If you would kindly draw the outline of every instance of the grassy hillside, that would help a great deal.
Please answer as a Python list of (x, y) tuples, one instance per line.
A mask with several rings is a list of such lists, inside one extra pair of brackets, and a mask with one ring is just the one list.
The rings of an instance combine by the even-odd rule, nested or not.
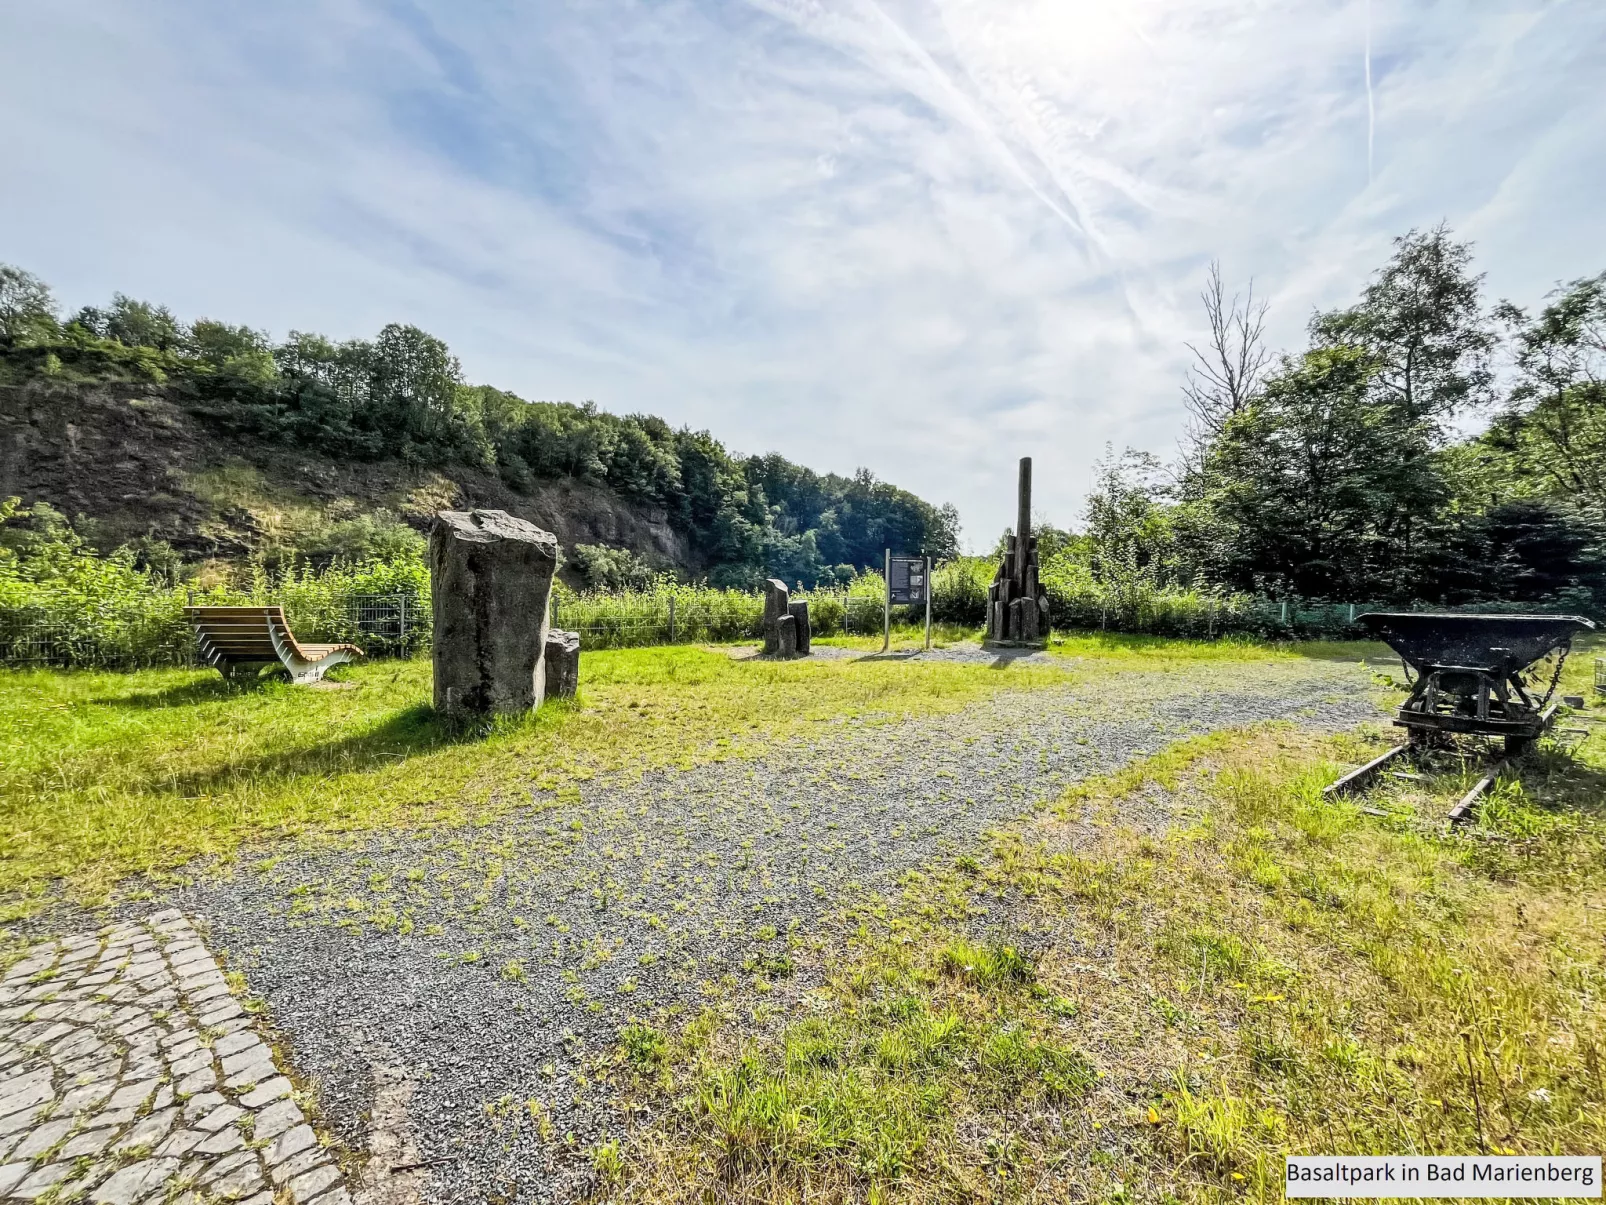
[(591, 543), (626, 549), (650, 566), (693, 574), (707, 569), (685, 535), (671, 527), (663, 508), (630, 503), (606, 486), (569, 478), (535, 482), (518, 491), (493, 472), (458, 461), (428, 467), (391, 458), (363, 460), (321, 454), (316, 440), (298, 445), (222, 432), (190, 410), (172, 386), (147, 382), (61, 383), (38, 379), (20, 384), (0, 384), (0, 495), (49, 503), (104, 550), (131, 543), (148, 559), (160, 559), (165, 544), (184, 561), (200, 568), (202, 582), (250, 558), (274, 564), (299, 556), (316, 561), (396, 552), (416, 543), (430, 516), (441, 508), (482, 506), (505, 509), (556, 533), (565, 548)]
[(851, 478), (813, 472), (778, 455), (736, 457), (710, 433), (674, 428), (654, 414), (613, 415), (592, 404), (528, 400), (486, 384), (471, 384), (444, 342), (415, 327), (390, 323), (372, 340), (335, 341), (297, 330), (277, 344), (266, 333), (206, 318), (183, 323), (165, 308), (116, 294), (107, 308), (86, 307), (64, 319), (44, 281), (0, 263), (0, 494), (43, 503), (98, 526), (97, 544), (143, 544), (142, 555), (192, 567), (195, 561), (384, 555), (436, 510), (449, 505), (497, 506), (537, 521), (574, 549), (591, 585), (620, 585), (665, 568), (708, 577), (718, 586), (751, 586), (767, 575), (834, 585), (879, 562), (885, 548), (943, 558), (957, 552), (957, 515), (858, 470)]

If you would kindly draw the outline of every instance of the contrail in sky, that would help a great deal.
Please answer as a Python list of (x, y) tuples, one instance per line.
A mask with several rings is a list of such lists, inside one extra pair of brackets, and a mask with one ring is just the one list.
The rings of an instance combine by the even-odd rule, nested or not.
[(1365, 0), (1364, 8), (1365, 18), (1365, 40), (1364, 61), (1368, 119), (1367, 142), (1368, 184), (1372, 184), (1373, 172), (1373, 156), (1375, 125), (1375, 113), (1373, 93), (1371, 65), (1371, 0)]

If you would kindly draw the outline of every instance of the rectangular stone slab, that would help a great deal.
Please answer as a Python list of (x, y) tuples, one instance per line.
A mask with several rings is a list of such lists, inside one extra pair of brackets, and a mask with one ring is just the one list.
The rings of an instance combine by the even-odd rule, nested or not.
[(793, 601), (788, 604), (788, 612), (794, 622), (796, 650), (799, 655), (809, 655), (811, 634), (808, 601)]
[(557, 564), (557, 537), (502, 510), (439, 511), (429, 536), (433, 616), (434, 704), (439, 712), (451, 716), (525, 713), (539, 706), (545, 695), (544, 656), (548, 630), (550, 593)]

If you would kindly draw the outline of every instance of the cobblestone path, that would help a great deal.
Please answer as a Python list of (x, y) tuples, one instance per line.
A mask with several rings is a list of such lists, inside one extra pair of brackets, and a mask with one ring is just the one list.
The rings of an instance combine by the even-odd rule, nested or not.
[(350, 1205), (347, 1189), (292, 1096), (292, 1088), (196, 932), (179, 912), (171, 910), (87, 936), (38, 943), (10, 968), (0, 985), (0, 1199), (128, 1205), (158, 1202), (192, 1205), (220, 1201), (267, 1205)]

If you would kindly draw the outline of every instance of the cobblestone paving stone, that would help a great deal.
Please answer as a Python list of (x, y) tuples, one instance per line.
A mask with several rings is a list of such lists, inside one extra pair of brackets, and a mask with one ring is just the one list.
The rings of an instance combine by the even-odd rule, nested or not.
[(87, 935), (36, 943), (6, 972), (0, 986), (0, 1199), (126, 1205), (246, 1202), (250, 1205), (351, 1205), (348, 1191), (292, 1095), (292, 1088), (195, 929), (179, 911), (169, 910)]

